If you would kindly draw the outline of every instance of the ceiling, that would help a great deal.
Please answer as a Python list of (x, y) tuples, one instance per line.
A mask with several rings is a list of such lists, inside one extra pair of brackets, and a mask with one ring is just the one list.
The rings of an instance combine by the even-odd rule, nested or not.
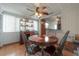
[[(35, 4), (33, 3), (0, 3), (0, 8), (4, 11), (5, 11), (16, 14), (21, 16), (25, 16), (26, 15), (27, 16), (35, 14), (34, 13), (27, 10), (26, 8), (32, 9), (35, 10)], [(70, 4), (64, 3), (66, 4), (62, 3), (64, 4), (60, 3), (55, 4), (57, 3), (43, 3), (40, 5), (42, 5), (46, 6), (49, 12), (53, 12), (51, 11), (56, 12), (58, 12), (56, 11), (61, 12), (63, 9), (63, 7), (79, 7), (79, 4), (75, 3), (76, 4)]]

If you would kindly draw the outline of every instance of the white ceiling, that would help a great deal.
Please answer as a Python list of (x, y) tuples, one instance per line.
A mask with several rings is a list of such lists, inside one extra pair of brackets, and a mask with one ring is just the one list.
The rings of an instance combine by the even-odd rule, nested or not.
[[(26, 9), (27, 8), (35, 10), (35, 6), (34, 3), (0, 3), (0, 8), (4, 10), (5, 11), (19, 15), (23, 16), (28, 15), (26, 16), (30, 15), (34, 14)], [(49, 12), (57, 12), (55, 11), (61, 12), (64, 6), (65, 7), (78, 7), (79, 9), (79, 4), (75, 3), (76, 4), (70, 4), (64, 3), (66, 4), (62, 3), (64, 4), (59, 3), (55, 4), (57, 3), (44, 3), (40, 4), (43, 5), (47, 7)]]

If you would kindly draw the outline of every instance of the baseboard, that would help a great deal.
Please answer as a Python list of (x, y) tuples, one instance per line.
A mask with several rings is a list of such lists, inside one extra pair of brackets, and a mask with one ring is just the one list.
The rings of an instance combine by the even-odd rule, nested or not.
[(2, 46), (6, 46), (16, 44), (20, 42), (14, 42), (12, 43), (5, 44)]

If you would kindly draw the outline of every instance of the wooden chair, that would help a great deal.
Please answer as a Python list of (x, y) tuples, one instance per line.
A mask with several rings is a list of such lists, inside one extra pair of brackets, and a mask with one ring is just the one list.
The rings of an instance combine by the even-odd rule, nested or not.
[(24, 43), (25, 49), (25, 56), (27, 52), (28, 55), (31, 55), (32, 53), (30, 45), (33, 43), (30, 43), (27, 37), (28, 37), (23, 31), (22, 34), (22, 38)]
[(22, 37), (24, 42), (25, 48), (25, 56), (27, 52), (29, 56), (30, 55), (33, 55), (38, 51), (40, 50), (39, 46), (37, 45), (33, 42), (27, 39), (27, 37), (25, 33), (22, 33)]
[(21, 33), (23, 41), (25, 48), (25, 54), (26, 56), (27, 49), (27, 45), (26, 40), (27, 42), (27, 37), (24, 33), (24, 32)]
[(46, 52), (51, 56), (53, 56), (54, 53), (56, 49), (55, 46), (50, 45), (50, 46), (47, 47), (43, 50)]
[(62, 52), (64, 48), (66, 40), (67, 40), (68, 35), (70, 31), (67, 31), (63, 37), (58, 45), (58, 47), (56, 47), (56, 51), (54, 52), (54, 56), (62, 56), (63, 55)]

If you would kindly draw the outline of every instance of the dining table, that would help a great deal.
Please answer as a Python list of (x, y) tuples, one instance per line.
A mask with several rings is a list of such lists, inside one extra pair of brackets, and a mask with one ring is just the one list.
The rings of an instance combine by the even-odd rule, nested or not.
[(52, 44), (53, 45), (58, 43), (58, 38), (55, 36), (45, 36), (41, 37), (41, 36), (34, 35), (29, 37), (29, 41), (33, 42), (40, 45), (40, 44), (44, 45), (48, 45)]
[(44, 48), (48, 46), (52, 46), (51, 45), (53, 46), (58, 43), (58, 38), (55, 36), (41, 36), (34, 35), (30, 36), (28, 41), (29, 43), (39, 45), (40, 49), (41, 47), (42, 57), (44, 54)]

